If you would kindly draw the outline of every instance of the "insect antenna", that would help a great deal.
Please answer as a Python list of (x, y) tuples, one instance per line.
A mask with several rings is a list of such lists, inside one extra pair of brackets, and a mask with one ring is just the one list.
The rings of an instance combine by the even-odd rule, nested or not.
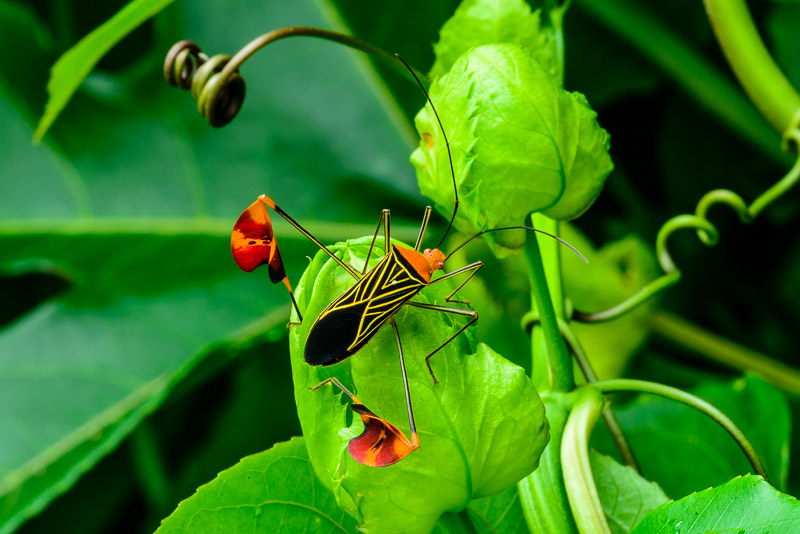
[(453, 186), (455, 196), (453, 213), (450, 220), (447, 228), (439, 243), (435, 248), (439, 249), (446, 238), (453, 225), (459, 205), (459, 200), (452, 156), (448, 139), (441, 120), (435, 107), (428, 93), (415, 72), (402, 57), (396, 54), (396, 56), (410, 72), (423, 92), (434, 113), (445, 141), (445, 144), (448, 156)]
[(530, 230), (547, 236), (554, 239), (570, 249), (581, 258), (587, 265), (589, 262), (582, 253), (566, 241), (559, 237), (539, 229), (527, 226), (513, 226), (511, 227), (507, 227), (488, 229), (480, 231), (460, 244), (447, 255), (444, 261), (448, 259), (457, 251), (471, 241), (484, 234), (492, 232), (516, 229)]

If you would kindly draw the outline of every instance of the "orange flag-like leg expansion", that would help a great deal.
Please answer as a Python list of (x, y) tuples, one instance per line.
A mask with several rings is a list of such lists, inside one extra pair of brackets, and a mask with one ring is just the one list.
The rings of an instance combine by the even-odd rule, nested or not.
[(328, 383), (334, 384), (352, 399), (351, 409), (359, 415), (365, 426), (364, 431), (358, 436), (349, 441), (348, 448), (350, 455), (357, 461), (365, 465), (376, 467), (384, 467), (398, 462), (419, 448), (419, 441), (416, 429), (412, 429), (412, 440), (408, 439), (398, 428), (377, 416), (362, 403), (335, 378), (329, 378), (310, 389), (314, 390)]

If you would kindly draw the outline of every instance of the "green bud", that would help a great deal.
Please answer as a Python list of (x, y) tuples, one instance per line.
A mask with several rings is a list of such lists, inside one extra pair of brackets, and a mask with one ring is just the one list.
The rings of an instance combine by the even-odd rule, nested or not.
[[(430, 94), (449, 138), (460, 201), (456, 227), (469, 235), (485, 229), (524, 224), (531, 212), (541, 212), (560, 220), (575, 218), (587, 209), (599, 194), (606, 177), (613, 167), (608, 152), (608, 135), (595, 121), (595, 115), (581, 94), (566, 92), (547, 70), (523, 48), (514, 44), (493, 44), (474, 48), (459, 58), (450, 71), (432, 84)], [(444, 139), (429, 103), (418, 113), (415, 122), (422, 141), (410, 158), (416, 169), (420, 188), (446, 216), (452, 213), (454, 196), (450, 167)], [(520, 249), (526, 239), (523, 229), (487, 235), (496, 253)]]
[(524, 0), (464, 0), (459, 6), (454, 14), (441, 28), (439, 42), (433, 46), (436, 58), (429, 75), (434, 79), (447, 73), (460, 56), (474, 47), (494, 43), (514, 43), (524, 48), (555, 76), (556, 70), (556, 50), (554, 34), (551, 28), (541, 28), (541, 11), (532, 11), (530, 5)]
[[(321, 252), (317, 254), (298, 285), (296, 294), (304, 319), (303, 325), (291, 328), (290, 344), (296, 403), (311, 462), (318, 477), (333, 491), (339, 504), (357, 518), (365, 532), (428, 533), (443, 512), (463, 510), (472, 499), (502, 491), (535, 469), (548, 439), (548, 427), (541, 399), (524, 371), (481, 343), (476, 347), (469, 330), (432, 357), (431, 361), (440, 383), (434, 385), (423, 358), (456, 331), (468, 318), (405, 306), (395, 316), (403, 345), (413, 407), (420, 438), (420, 448), (398, 463), (384, 467), (370, 467), (358, 463), (348, 454), (348, 441), (362, 432), (363, 423), (349, 408), (349, 399), (335, 387), (325, 386), (314, 391), (308, 389), (329, 377), (336, 377), (371, 410), (410, 435), (397, 345), (391, 326), (385, 325), (361, 351), (336, 365), (311, 367), (304, 360), (304, 349), (309, 330), (322, 310), (356, 281)], [(358, 269), (362, 267), (371, 237), (354, 240), (332, 247), (337, 255)], [(453, 286), (447, 281), (426, 288), (413, 300), (443, 305)], [(382, 239), (377, 240), (375, 252), (382, 251)]]

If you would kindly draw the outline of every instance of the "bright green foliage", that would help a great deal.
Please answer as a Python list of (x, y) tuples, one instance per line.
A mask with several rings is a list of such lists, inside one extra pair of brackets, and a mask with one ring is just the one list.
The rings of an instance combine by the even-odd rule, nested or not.
[(800, 506), (794, 497), (781, 493), (757, 476), (738, 477), (719, 487), (708, 489), (662, 506), (650, 514), (633, 530), (633, 534), (704, 534), (708, 533), (763, 534), (794, 534), (800, 531)]
[(466, 0), (461, 3), (455, 13), (441, 29), (439, 42), (434, 45), (436, 59), (429, 76), (434, 79), (447, 73), (462, 54), (474, 47), (494, 43), (515, 43), (528, 50), (551, 74), (555, 75), (556, 54), (552, 31), (541, 27), (541, 11), (532, 12), (530, 5), (523, 0)]
[[(659, 483), (669, 497), (679, 498), (689, 493), (722, 483), (737, 475), (752, 472), (752, 468), (739, 448), (729, 435), (715, 423), (695, 410), (680, 403), (644, 394), (631, 404), (618, 408), (616, 412), (634, 451), (640, 459), (644, 476)], [(689, 391), (711, 403), (732, 419), (748, 438), (761, 458), (772, 483), (779, 488), (785, 489), (790, 435), (790, 416), (786, 399), (776, 389), (757, 377), (749, 376), (729, 383), (707, 382)], [(603, 445), (603, 450), (612, 450), (613, 444)]]
[(80, 84), (99, 60), (118, 42), (143, 22), (159, 12), (174, 0), (133, 0), (113, 17), (87, 36), (67, 53), (62, 56), (54, 66), (48, 88), (50, 99), (34, 135), (37, 140), (42, 138), (58, 115), (66, 105)]
[(291, 534), (301, 532), (324, 534), (353, 533), (355, 525), (353, 519), (338, 507), (333, 495), (314, 475), (303, 438), (295, 438), (288, 442), (280, 443), (268, 450), (243, 459), (237, 464), (219, 474), (213, 481), (200, 487), (194, 495), (180, 503), (176, 511), (163, 521), (156, 534), (225, 534), (233, 532), (262, 532)]
[(476, 528), (478, 534), (493, 534), (497, 533), (512, 534), (527, 534), (528, 532), (516, 485), (512, 486), (495, 495), (479, 499), (471, 502), (468, 508), (469, 516)]
[[(605, 310), (625, 300), (658, 275), (657, 263), (650, 247), (640, 238), (630, 235), (617, 242), (608, 243), (599, 250), (595, 250), (591, 242), (572, 225), (563, 225), (562, 237), (580, 250), (590, 262), (589, 267), (569, 250), (564, 249), (560, 252), (564, 275), (565, 291), (575, 308), (587, 312), (593, 312)], [(630, 360), (649, 335), (650, 329), (649, 322), (654, 306), (653, 301), (648, 301), (632, 311), (612, 321), (591, 324), (574, 322), (570, 325), (583, 346), (599, 378), (606, 379), (621, 376)]]
[[(325, 484), (332, 488), (340, 504), (357, 518), (367, 532), (428, 532), (442, 512), (462, 510), (471, 499), (494, 494), (512, 485), (535, 468), (549, 435), (543, 405), (525, 372), (482, 344), (474, 348), (469, 332), (448, 345), (430, 360), (440, 382), (435, 386), (424, 362), (424, 356), (452, 334), (466, 319), (427, 310), (405, 307), (395, 316), (403, 344), (416, 420), (420, 436), (420, 449), (395, 465), (379, 468), (358, 464), (347, 453), (348, 440), (360, 434), (364, 426), (348, 407), (349, 400), (332, 385), (312, 392), (308, 388), (331, 376), (337, 377), (370, 409), (408, 434), (407, 416), (396, 342), (390, 326), (385, 326), (359, 353), (339, 364), (328, 367), (312, 367), (305, 363), (303, 353), (307, 332), (322, 309), (354, 282), (347, 273), (319, 252), (297, 287), (297, 297), (305, 319), (302, 326), (293, 328), (290, 336), (293, 373), (298, 413), (315, 470)], [(362, 265), (371, 238), (362, 238), (334, 248), (357, 269)], [(418, 301), (442, 304), (451, 287), (445, 283), (424, 289)], [(378, 240), (375, 251), (381, 251), (382, 240)]]
[[(594, 200), (612, 167), (608, 151), (608, 135), (596, 122), (594, 113), (580, 94), (565, 92), (543, 66), (518, 45), (498, 44), (477, 47), (462, 56), (448, 73), (433, 83), (430, 92), (450, 141), (461, 204), (456, 221), (458, 229), (469, 234), (484, 229), (523, 224), (529, 212), (540, 211), (559, 220), (578, 217)], [(440, 211), (450, 214), (453, 204), (452, 178), (444, 139), (431, 108), (429, 104), (416, 116), (416, 125), (422, 140), (412, 156), (421, 192), (432, 199)], [(508, 249), (518, 250), (526, 239), (523, 229), (489, 235), (489, 242)]]
[(594, 479), (609, 526), (614, 534), (627, 534), (651, 511), (667, 502), (668, 498), (657, 484), (646, 480), (630, 467), (622, 465), (609, 457), (590, 450), (590, 458)]

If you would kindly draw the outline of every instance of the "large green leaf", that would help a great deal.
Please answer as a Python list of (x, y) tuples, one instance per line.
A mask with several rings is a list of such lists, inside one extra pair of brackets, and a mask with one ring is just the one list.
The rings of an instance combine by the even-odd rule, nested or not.
[[(170, 33), (156, 35), (151, 52), (138, 67), (149, 66), (143, 78), (134, 71), (102, 78), (120, 89), (119, 93), (78, 92), (42, 146), (31, 147), (32, 126), (0, 90), (0, 107), (7, 149), (2, 178), (5, 194), (0, 196), (0, 269), (7, 277), (41, 270), (70, 280), (70, 289), (0, 330), (0, 423), (4, 429), (0, 458), (0, 531), (6, 532), (40, 509), (117, 444), (143, 416), (157, 407), (168, 391), (196, 365), (221, 348), (245, 342), (286, 320), (289, 303), (282, 287), (269, 286), (265, 276), (241, 274), (230, 259), (228, 233), (239, 212), (265, 190), (300, 219), (374, 220), (379, 209), (363, 209), (367, 199), (397, 197), (404, 203), (415, 188), (405, 140), (385, 110), (384, 96), (373, 92), (373, 74), (362, 69), (361, 60), (329, 44), (302, 40), (283, 42), (243, 69), (248, 80), (248, 101), (238, 119), (226, 130), (214, 131), (199, 117), (189, 96), (165, 85), (159, 75), (161, 56), (172, 42), (190, 35), (211, 52), (231, 52), (267, 29), (301, 19), (311, 24), (324, 25), (317, 2), (294, 2), (290, 14), (281, 3), (249, 1), (232, 6), (203, 1), (173, 7), (161, 27)], [(290, 276), (296, 278), (313, 246), (300, 247), (300, 236), (276, 222)], [(323, 240), (350, 235), (348, 227), (310, 224)], [(357, 185), (362, 196), (332, 203)]]
[(302, 438), (296, 438), (288, 442), (281, 443), (266, 451), (244, 458), (241, 462), (221, 473), (214, 480), (199, 488), (195, 494), (181, 503), (173, 514), (163, 521), (157, 534), (183, 533), (202, 534), (235, 532), (239, 531), (281, 533), (311, 532), (318, 533), (352, 533), (356, 522), (337, 506), (334, 496), (315, 476)]
[[(308, 332), (318, 314), (354, 281), (331, 260), (319, 252), (297, 288), (297, 298), (306, 321), (290, 334), (295, 392), (300, 420), (315, 470), (325, 484), (332, 488), (340, 505), (356, 516), (366, 532), (428, 532), (442, 513), (464, 509), (472, 499), (494, 494), (512, 485), (535, 468), (548, 437), (543, 405), (525, 372), (482, 344), (475, 347), (467, 333), (448, 345), (430, 360), (440, 383), (435, 385), (422, 358), (456, 331), (466, 318), (406, 306), (397, 313), (396, 320), (402, 341), (421, 448), (394, 465), (379, 468), (360, 465), (348, 455), (348, 441), (362, 432), (361, 419), (352, 416), (346, 397), (331, 385), (316, 391), (308, 390), (330, 376), (336, 377), (371, 410), (408, 433), (407, 415), (396, 343), (390, 325), (384, 328), (356, 355), (333, 367), (310, 367), (302, 357)], [(337, 253), (358, 268), (362, 266), (371, 237), (336, 246)], [(422, 302), (443, 304), (452, 287), (444, 283), (427, 287), (417, 298)], [(375, 245), (381, 251), (381, 238)]]
[(762, 534), (793, 534), (800, 530), (800, 506), (794, 497), (780, 493), (758, 476), (743, 476), (735, 479), (719, 487), (706, 490), (664, 505), (651, 513), (634, 529), (633, 534), (700, 534), (711, 533)]
[(517, 487), (513, 486), (495, 495), (475, 500), (471, 502), (468, 508), (468, 512), (478, 534), (527, 534), (528, 532)]
[(98, 61), (120, 40), (143, 22), (158, 13), (174, 0), (132, 0), (125, 8), (90, 34), (60, 58), (53, 68), (51, 78), (47, 86), (50, 96), (45, 112), (34, 134), (35, 139), (41, 139), (68, 102), (81, 83)]
[(595, 482), (609, 526), (614, 534), (628, 534), (650, 512), (669, 500), (658, 485), (643, 478), (630, 467), (621, 465), (610, 457), (590, 451), (590, 459)]
[[(645, 477), (658, 483), (671, 498), (678, 498), (694, 491), (720, 484), (739, 474), (752, 472), (752, 468), (739, 448), (730, 436), (715, 423), (695, 410), (670, 400), (649, 396), (642, 396), (630, 404), (616, 409), (622, 427), (642, 465), (642, 470)], [(790, 418), (788, 406), (780, 392), (759, 378), (748, 376), (729, 383), (706, 382), (691, 391), (716, 406), (739, 426), (751, 442), (762, 459), (768, 474), (778, 487), (785, 487), (789, 461)], [(614, 447), (607, 442), (601, 449), (609, 451)]]

